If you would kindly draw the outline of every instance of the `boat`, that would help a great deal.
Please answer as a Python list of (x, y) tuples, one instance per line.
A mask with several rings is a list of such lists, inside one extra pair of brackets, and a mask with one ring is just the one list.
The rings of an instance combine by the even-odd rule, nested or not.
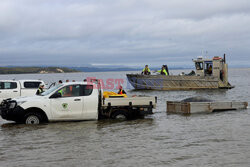
[(228, 66), (226, 62), (226, 58), (225, 53), (223, 58), (216, 56), (211, 59), (203, 59), (201, 56), (196, 59), (192, 59), (195, 65), (195, 71), (193, 71), (189, 74), (181, 75), (153, 75), (131, 74), (126, 74), (129, 82), (136, 90), (185, 90), (208, 89), (228, 89), (235, 88), (228, 81)]

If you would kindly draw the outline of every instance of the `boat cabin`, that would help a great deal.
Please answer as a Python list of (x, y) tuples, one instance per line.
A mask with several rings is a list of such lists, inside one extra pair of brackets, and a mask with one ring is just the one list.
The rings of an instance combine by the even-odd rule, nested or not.
[(226, 82), (227, 82), (227, 72), (228, 70), (227, 65), (225, 62), (225, 54), (223, 58), (216, 56), (211, 59), (203, 59), (202, 57), (198, 57), (198, 58), (192, 61), (195, 63), (196, 73), (197, 76), (212, 76), (220, 79), (221, 81)]

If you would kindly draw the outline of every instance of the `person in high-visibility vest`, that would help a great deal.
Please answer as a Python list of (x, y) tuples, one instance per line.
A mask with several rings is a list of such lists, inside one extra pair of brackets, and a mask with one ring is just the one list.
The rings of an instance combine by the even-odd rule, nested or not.
[(62, 97), (64, 93), (63, 89), (65, 88), (63, 88), (59, 90), (56, 92), (61, 94)]
[(44, 90), (44, 85), (42, 84), (40, 84), (38, 89), (36, 93), (36, 95), (40, 95), (44, 92), (43, 88)]
[(167, 70), (166, 72), (165, 66), (162, 66), (162, 69), (157, 71), (158, 72), (162, 75), (168, 75)]
[(124, 91), (122, 86), (120, 85), (119, 89), (118, 94), (126, 94), (126, 92)]
[(150, 68), (149, 70), (148, 65), (145, 65), (145, 68), (142, 70), (141, 74), (148, 75), (152, 74), (151, 73)]
[(212, 65), (209, 65), (207, 72), (210, 76), (212, 73)]

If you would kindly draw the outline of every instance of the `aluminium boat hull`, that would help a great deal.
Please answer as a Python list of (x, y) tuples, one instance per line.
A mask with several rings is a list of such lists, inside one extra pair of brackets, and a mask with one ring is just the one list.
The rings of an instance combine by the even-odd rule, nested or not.
[(222, 81), (215, 77), (211, 76), (188, 76), (182, 75), (184, 76), (178, 75), (165, 76), (163, 75), (149, 75), (131, 74), (127, 74), (128, 81), (129, 81), (132, 86), (136, 89), (147, 90), (183, 90), (204, 89), (215, 89), (224, 88), (228, 89), (233, 88), (229, 83), (223, 83)]

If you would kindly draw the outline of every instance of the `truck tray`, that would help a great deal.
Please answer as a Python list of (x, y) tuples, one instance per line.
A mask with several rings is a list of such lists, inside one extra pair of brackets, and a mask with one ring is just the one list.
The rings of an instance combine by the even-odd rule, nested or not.
[(152, 105), (154, 109), (156, 107), (157, 99), (156, 97), (129, 97), (127, 98), (107, 98), (103, 99), (103, 105), (104, 107), (111, 106), (148, 106)]
[(167, 101), (167, 113), (180, 113), (184, 114), (199, 113), (208, 113), (216, 111), (236, 110), (239, 109), (246, 109), (248, 105), (248, 102), (234, 102), (236, 101), (230, 102), (189, 102), (171, 101)]

